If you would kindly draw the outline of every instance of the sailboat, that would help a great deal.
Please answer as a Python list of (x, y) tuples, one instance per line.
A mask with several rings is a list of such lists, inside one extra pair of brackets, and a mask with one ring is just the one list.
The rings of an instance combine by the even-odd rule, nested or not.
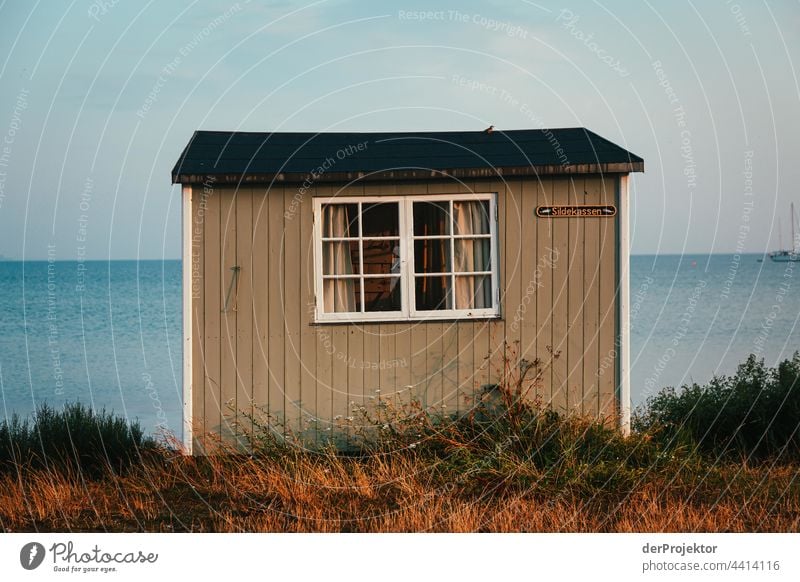
[[(796, 248), (795, 227), (795, 218), (794, 205), (792, 201), (790, 208), (790, 213), (792, 240), (791, 250), (784, 249), (771, 252), (769, 255), (770, 259), (774, 262), (800, 262), (800, 253), (798, 253)], [(779, 237), (780, 235), (780, 226), (779, 228)], [(781, 241), (780, 246), (783, 246)]]

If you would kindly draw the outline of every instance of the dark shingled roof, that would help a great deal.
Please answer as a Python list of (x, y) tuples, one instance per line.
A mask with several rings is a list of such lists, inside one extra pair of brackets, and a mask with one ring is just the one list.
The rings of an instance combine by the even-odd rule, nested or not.
[(172, 183), (198, 183), (213, 175), (216, 181), (229, 183), (246, 182), (298, 181), (312, 177), (315, 181), (417, 179), (451, 177), (464, 178), (550, 174), (602, 173), (643, 171), (643, 159), (584, 128), (548, 129), (442, 132), (318, 133), (267, 133), (196, 131), (172, 171)]

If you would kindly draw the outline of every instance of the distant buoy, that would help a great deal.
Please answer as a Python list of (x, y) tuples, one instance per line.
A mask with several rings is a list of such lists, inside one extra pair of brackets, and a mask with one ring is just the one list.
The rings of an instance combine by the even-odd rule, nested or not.
[(694, 259), (691, 263), (692, 268), (697, 266), (697, 263)]

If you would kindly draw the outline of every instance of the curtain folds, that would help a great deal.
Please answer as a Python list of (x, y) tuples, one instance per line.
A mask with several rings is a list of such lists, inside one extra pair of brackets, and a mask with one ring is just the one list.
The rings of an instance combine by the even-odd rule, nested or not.
[[(334, 279), (324, 279), (323, 290), (325, 312), (352, 312), (361, 310), (356, 304), (356, 291), (355, 286), (358, 280), (347, 278), (338, 278)], [(323, 243), (323, 263), (325, 273), (333, 275), (352, 275), (354, 271), (349, 241), (332, 241)], [(329, 237), (333, 238), (349, 236), (349, 219), (346, 205), (335, 204), (323, 206), (323, 237)]]
[[(490, 278), (482, 275), (477, 276), (457, 275), (455, 279), (455, 296), (457, 309), (480, 309), (492, 307)], [(472, 239), (456, 239), (454, 263), (455, 272), (469, 272), (489, 270), (490, 262), (490, 245), (488, 239), (474, 238)], [(483, 203), (479, 202), (453, 202), (453, 220), (455, 233), (461, 235), (489, 233), (489, 216)]]

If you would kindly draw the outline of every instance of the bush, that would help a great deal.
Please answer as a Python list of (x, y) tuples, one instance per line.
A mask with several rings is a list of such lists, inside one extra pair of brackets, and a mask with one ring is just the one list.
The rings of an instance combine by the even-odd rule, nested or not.
[(775, 368), (768, 368), (753, 355), (740, 365), (735, 375), (715, 377), (708, 384), (685, 386), (679, 391), (669, 387), (650, 399), (633, 417), (634, 430), (650, 434), (665, 447), (681, 443), (695, 447), (699, 452), (716, 456), (738, 456), (755, 460), (770, 458), (792, 460), (800, 459), (800, 355), (796, 352), (793, 358), (783, 361)]
[[(545, 407), (531, 395), (541, 383), (542, 363), (522, 360), (517, 364), (507, 365), (497, 384), (485, 385), (465, 413), (449, 414), (440, 409), (426, 408), (419, 400), (411, 397), (405, 401), (373, 397), (364, 405), (354, 405), (351, 415), (341, 421), (336, 433), (347, 434), (347, 443), (333, 443), (324, 453), (342, 459), (359, 460), (408, 458), (411, 466), (425, 467), (433, 484), (443, 483), (480, 492), (511, 490), (542, 493), (563, 492), (602, 494), (610, 487), (633, 486), (648, 471), (657, 471), (676, 459), (666, 454), (651, 440), (640, 435), (624, 438), (613, 422), (563, 415)], [(257, 457), (290, 458), (302, 453), (310, 443), (299, 437), (285, 436), (270, 425), (253, 419), (253, 431), (246, 434), (250, 448)]]
[(43, 403), (33, 415), (32, 423), (14, 414), (9, 421), (0, 423), (0, 471), (9, 471), (21, 466), (54, 468), (60, 470), (75, 470), (98, 475), (110, 469), (121, 473), (144, 452), (157, 450), (157, 444), (152, 438), (146, 437), (138, 421), (129, 423), (124, 419), (102, 411), (95, 412), (79, 403), (65, 405), (63, 409), (56, 410)]

